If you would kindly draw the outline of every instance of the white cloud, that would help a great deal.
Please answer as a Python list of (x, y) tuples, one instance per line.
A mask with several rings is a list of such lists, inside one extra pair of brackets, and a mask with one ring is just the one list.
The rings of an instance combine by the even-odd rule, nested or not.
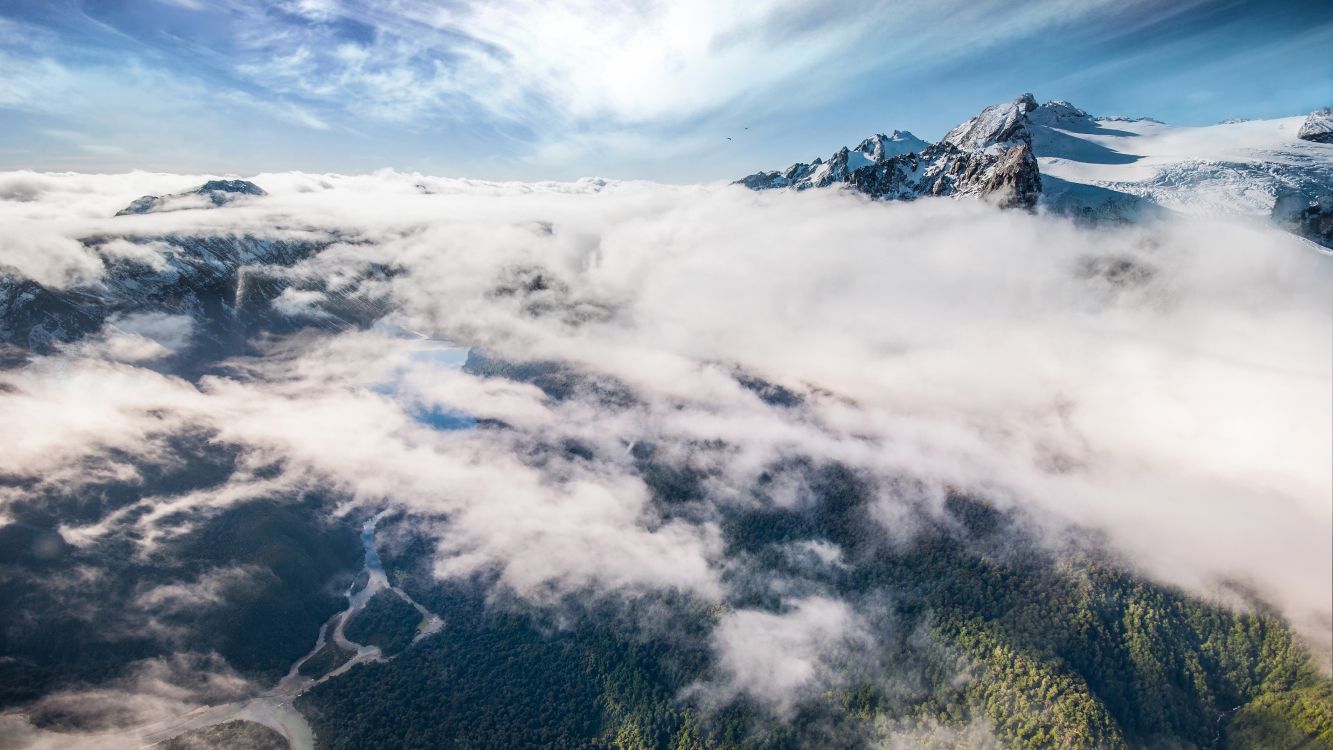
[(8, 224), (8, 230), (0, 238), (0, 271), (12, 272), (51, 287), (62, 288), (70, 285), (90, 282), (100, 277), (103, 269), (100, 259), (88, 250), (76, 239), (51, 232), (49, 227), (25, 223)]
[(106, 363), (97, 359), (44, 358), (29, 366), (0, 373), (0, 382), (9, 388), (3, 395), (5, 419), (0, 421), (0, 438), (8, 448), (0, 456), (0, 473), (35, 478), (64, 466), (75, 465), (102, 451), (115, 448), (137, 454), (157, 455), (155, 439), (189, 424), (199, 392), (185, 382), (130, 365)]
[(169, 267), (168, 258), (175, 252), (170, 244), (160, 240), (136, 241), (118, 237), (97, 245), (97, 251), (106, 258), (134, 261), (159, 272), (164, 271)]
[(103, 356), (114, 361), (135, 363), (159, 360), (179, 352), (188, 346), (194, 331), (194, 320), (186, 315), (170, 315), (162, 313), (135, 313), (137, 314), (111, 316), (104, 328), (100, 340), (93, 340), (90, 345), (93, 351), (100, 351)]
[[(1328, 260), (1288, 234), (1246, 223), (1191, 221), (1092, 231), (1061, 220), (945, 200), (886, 206), (839, 193), (757, 194), (734, 188), (676, 188), (633, 183), (517, 184), (471, 182), (385, 172), (362, 176), (271, 174), (253, 177), (270, 196), (223, 209), (109, 219), (110, 211), (142, 193), (181, 190), (200, 178), (158, 176), (0, 176), (0, 185), (21, 185), (30, 200), (3, 204), (6, 215), (57, 237), (265, 232), (297, 215), (310, 230), (353, 238), (298, 266), (292, 273), (394, 301), (405, 327), (521, 359), (561, 359), (628, 385), (641, 402), (612, 410), (587, 400), (551, 401), (529, 386), (468, 376), (419, 357), (421, 344), (378, 331), (292, 341), (198, 387), (124, 364), (50, 358), (2, 376), (14, 388), (0, 402), (13, 414), (0, 470), (55, 474), (109, 446), (154, 452), (154, 436), (186, 424), (216, 427), (221, 438), (286, 463), (293, 482), (330, 482), (370, 509), (397, 504), (433, 520), (442, 575), (488, 570), (525, 595), (670, 587), (723, 598), (718, 530), (707, 515), (668, 521), (658, 517), (624, 450), (633, 441), (727, 446), (709, 465), (708, 503), (748, 502), (748, 486), (773, 461), (798, 455), (845, 463), (885, 483), (876, 504), (887, 537), (909, 534), (915, 503), (938, 503), (947, 487), (1015, 507), (1056, 532), (1071, 522), (1104, 531), (1112, 546), (1149, 575), (1206, 593), (1224, 578), (1249, 581), (1292, 614), (1326, 629), (1330, 610), (1330, 370)], [(513, 428), (442, 434), (413, 417), (420, 408), (456, 409)], [(800, 409), (771, 408), (734, 382), (735, 366), (804, 395)], [(546, 289), (532, 296), (495, 294), (520, 269), (540, 269)], [(234, 487), (229, 494), (147, 500), (165, 507), (214, 507), (254, 493)], [(1096, 271), (1113, 261), (1131, 261), (1150, 271), (1142, 282), (1119, 283)], [(588, 463), (539, 451), (568, 437), (595, 449)], [(395, 276), (358, 281), (371, 263), (401, 268)], [(781, 503), (805, 503), (798, 481), (782, 489)]]
[(75, 688), (50, 694), (25, 707), (25, 711), (0, 714), (0, 729), (11, 746), (38, 750), (76, 748), (126, 750), (145, 746), (145, 735), (135, 731), (125, 731), (123, 727), (134, 725), (145, 726), (186, 714), (200, 705), (235, 700), (250, 693), (254, 687), (215, 655), (178, 654), (168, 658), (147, 659), (134, 663), (123, 676), (96, 687)]
[(755, 610), (738, 610), (724, 614), (711, 636), (721, 678), (717, 682), (698, 685), (691, 689), (706, 700), (726, 701), (738, 694), (744, 694), (785, 715), (799, 698), (810, 697), (839, 684), (849, 676), (848, 664), (865, 663), (874, 642), (855, 612), (844, 601), (816, 596), (796, 601), (785, 611), (778, 613)]
[(293, 288), (286, 288), (273, 302), (273, 307), (284, 315), (295, 317), (302, 316), (322, 317), (324, 313), (317, 305), (328, 298), (324, 293), (311, 290), (301, 290)]
[(995, 735), (993, 729), (983, 721), (977, 719), (964, 723), (945, 725), (933, 719), (918, 719), (895, 721), (879, 719), (876, 723), (876, 733), (873, 746), (879, 750), (956, 750), (963, 747), (972, 750), (998, 750), (1005, 746)]
[(340, 0), (288, 0), (280, 5), (289, 12), (295, 13), (316, 21), (325, 21), (337, 17), (342, 10)]
[(253, 568), (241, 567), (214, 568), (200, 574), (195, 581), (156, 585), (138, 593), (133, 602), (133, 606), (155, 613), (165, 613), (196, 612), (203, 608), (213, 607), (223, 603), (228, 592), (253, 581), (262, 572)]
[[(789, 106), (793, 100), (820, 100), (832, 87), (868, 70), (948, 58), (959, 51), (1105, 9), (1105, 3), (1056, 3), (1012, 13), (965, 3), (898, 3), (891, 6), (867, 2), (833, 4), (809, 0), (777, 0), (731, 5), (690, 0), (618, 6), (584, 0), (566, 0), (557, 3), (513, 0), (440, 9), (429, 3), (396, 2), (396, 19), (373, 13), (371, 19), (392, 30), (405, 20), (445, 31), (482, 44), (463, 57), (460, 79), (464, 92), (509, 116), (559, 113), (575, 121), (601, 120), (638, 125), (686, 122), (725, 108), (752, 111), (757, 107)], [(947, 29), (928, 20), (945, 15), (954, 19)], [(782, 103), (765, 105), (780, 90)]]
[[(699, 151), (719, 139), (692, 135), (709, 118), (756, 120), (780, 116), (794, 106), (813, 108), (846, 92), (847, 83), (864, 74), (946, 64), (963, 53), (1124, 9), (1123, 4), (1058, 2), (1004, 9), (969, 2), (829, 3), (822, 0), (766, 0), (738, 5), (695, 0), (618, 4), (590, 0), (471, 2), (446, 6), (418, 0), (366, 3), (302, 0), (281, 6), (317, 23), (297, 25), (275, 23), (264, 3), (238, 2), (247, 19), (240, 32), (236, 71), (254, 84), (297, 99), (318, 101), (368, 119), (423, 130), (440, 122), (488, 120), (503, 127), (524, 129), (522, 155), (545, 162), (566, 163), (608, 150), (629, 158), (647, 152)], [(350, 38), (333, 19), (352, 19), (370, 31), (362, 38)]]
[[(0, 46), (0, 68), (7, 72), (0, 80), (0, 108), (36, 115), (39, 119), (73, 125), (21, 133), (25, 146), (36, 146), (42, 161), (11, 159), (13, 165), (66, 169), (71, 165), (95, 164), (103, 167), (138, 168), (166, 162), (235, 165), (235, 122), (244, 121), (270, 127), (279, 122), (314, 131), (329, 131), (333, 127), (307, 102), (255, 95), (242, 86), (228, 86), (196, 77), (184, 66), (164, 66), (130, 53), (105, 54), (97, 50), (83, 51), (75, 60), (61, 53), (60, 43), (48, 32), (30, 24), (11, 23), (22, 42)], [(90, 121), (99, 123), (95, 133), (82, 133)], [(56, 144), (41, 144), (41, 140), (55, 140)]]

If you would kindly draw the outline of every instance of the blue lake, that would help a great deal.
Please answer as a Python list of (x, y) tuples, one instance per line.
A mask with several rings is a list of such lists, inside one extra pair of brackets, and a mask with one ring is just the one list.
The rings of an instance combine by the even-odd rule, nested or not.
[[(427, 340), (422, 342), (422, 347), (409, 353), (412, 364), (396, 371), (390, 381), (373, 386), (371, 391), (399, 400), (402, 394), (402, 381), (409, 370), (418, 375), (424, 370), (428, 372), (433, 369), (446, 370), (459, 370), (466, 362), (470, 348), (451, 345), (445, 342)], [(466, 430), (476, 426), (476, 420), (460, 408), (454, 406), (413, 404), (406, 406), (408, 413), (418, 422), (436, 430), (445, 431)]]

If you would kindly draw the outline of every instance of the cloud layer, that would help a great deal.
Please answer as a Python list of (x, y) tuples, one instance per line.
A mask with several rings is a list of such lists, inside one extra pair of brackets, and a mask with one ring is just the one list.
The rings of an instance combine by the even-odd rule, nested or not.
[[(1095, 530), (1141, 573), (1209, 595), (1230, 580), (1251, 586), (1317, 634), (1330, 623), (1330, 429), (1329, 261), (1307, 243), (1263, 226), (1213, 221), (1092, 230), (1058, 219), (945, 200), (886, 206), (838, 192), (760, 195), (736, 188), (677, 188), (641, 183), (482, 183), (383, 173), (370, 176), (271, 174), (254, 177), (270, 196), (220, 209), (107, 218), (139, 194), (179, 191), (198, 177), (0, 174), (0, 218), (33, 229), (26, 243), (3, 245), (3, 265), (57, 288), (96, 283), (104, 256), (131, 257), (151, 269), (174, 250), (160, 238), (196, 235), (321, 236), (338, 242), (282, 274), (321, 283), (301, 293), (301, 305), (318, 305), (320, 295), (357, 293), (385, 300), (393, 314), (370, 331), (299, 332), (193, 380), (149, 367), (196, 335), (186, 320), (141, 315), (120, 317), (94, 338), (0, 373), (0, 474), (71, 486), (126, 469), (115, 455), (170, 462), (166, 438), (185, 429), (206, 429), (222, 444), (241, 446), (249, 467), (221, 486), (174, 496), (148, 496), (117, 516), (64, 528), (66, 539), (81, 544), (129, 523), (145, 547), (176, 531), (181, 512), (205, 514), (245, 499), (317, 487), (337, 489), (348, 513), (395, 507), (414, 513), (435, 540), (438, 576), (482, 575), (537, 603), (584, 591), (608, 597), (668, 589), (723, 603), (731, 596), (718, 524), (722, 511), (759, 502), (800, 504), (805, 492), (798, 479), (757, 500), (759, 475), (796, 458), (843, 464), (871, 479), (885, 540), (910, 538), (916, 515), (957, 491), (1021, 513), (1055, 546), (1072, 526)], [(721, 619), (714, 639), (723, 681), (710, 689), (743, 692), (781, 709), (823, 678), (829, 645), (864, 637), (855, 612), (812, 591), (779, 592), (779, 611), (739, 609)], [(457, 352), (443, 341), (515, 362), (558, 362), (571, 373), (572, 396), (558, 399), (529, 383), (460, 371)], [(634, 463), (643, 452), (703, 476), (697, 498), (669, 514), (656, 504)], [(190, 588), (147, 591), (142, 601), (159, 609), (209, 594), (203, 577)], [(424, 415), (458, 412), (481, 422), (475, 430), (442, 430)], [(791, 399), (763, 399), (746, 377), (782, 387)], [(838, 565), (836, 546), (811, 548), (812, 564)], [(116, 237), (100, 254), (80, 239)], [(22, 499), (12, 486), (0, 502)]]

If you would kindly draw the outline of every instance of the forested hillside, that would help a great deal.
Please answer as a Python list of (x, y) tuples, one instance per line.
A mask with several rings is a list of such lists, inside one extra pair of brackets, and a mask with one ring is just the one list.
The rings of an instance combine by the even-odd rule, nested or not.
[[(624, 606), (568, 603), (553, 610), (487, 596), (486, 582), (442, 583), (429, 572), (430, 546), (405, 523), (388, 526), (395, 541), (381, 552), (393, 577), (415, 598), (445, 617), (446, 629), (389, 662), (358, 667), (300, 699), (324, 747), (613, 747), (625, 749), (782, 748), (885, 745), (899, 747), (988, 743), (1011, 748), (1223, 747), (1333, 748), (1333, 694), (1299, 639), (1277, 614), (1255, 601), (1248, 611), (1235, 611), (1132, 576), (1111, 560), (1044, 551), (1013, 518), (977, 501), (954, 496), (943, 516), (906, 546), (894, 547), (863, 521), (865, 487), (839, 466), (819, 469), (819, 504), (804, 510), (769, 509), (736, 513), (725, 526), (730, 552), (751, 562), (747, 576), (765, 570), (799, 575), (790, 553), (794, 543), (825, 539), (845, 549), (845, 564), (823, 569), (818, 584), (876, 614), (874, 648), (848, 655), (842, 667), (852, 678), (781, 713), (742, 696), (720, 701), (705, 697), (696, 689), (715, 669), (706, 637), (724, 611), (680, 597), (646, 595)], [(657, 487), (684, 502), (690, 480), (658, 474)], [(764, 591), (756, 582), (753, 604), (763, 605)], [(416, 613), (403, 613), (401, 627), (411, 627)]]

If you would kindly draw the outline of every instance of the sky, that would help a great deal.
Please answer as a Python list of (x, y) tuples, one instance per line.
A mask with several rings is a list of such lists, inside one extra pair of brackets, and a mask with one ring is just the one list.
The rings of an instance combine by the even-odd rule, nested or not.
[(1226, 119), (1293, 116), (1333, 102), (1333, 4), (1319, 1), (1057, 0), (1021, 4), (942, 0), (888, 2), (797, 0), (639, 2), (504, 0), (497, 2), (378, 0), (0, 0), (0, 169), (97, 172), (143, 170), (227, 174), (283, 170), (362, 173), (382, 168), (479, 179), (564, 180), (587, 176), (681, 182), (725, 180), (830, 153), (874, 133), (900, 128), (932, 141), (983, 107), (1030, 90), (1040, 100), (1065, 99), (1094, 114), (1149, 116), (1179, 125), (1206, 125)]

